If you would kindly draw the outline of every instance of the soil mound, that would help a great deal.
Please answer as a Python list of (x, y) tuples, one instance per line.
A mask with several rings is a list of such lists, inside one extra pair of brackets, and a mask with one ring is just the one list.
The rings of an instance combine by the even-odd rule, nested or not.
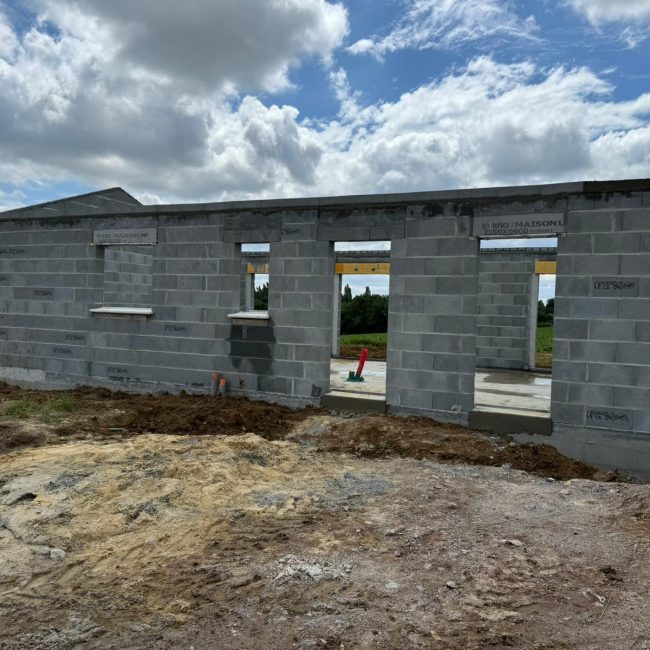
[(247, 432), (253, 432), (269, 440), (284, 438), (289, 433), (294, 423), (302, 420), (314, 413), (315, 409), (296, 411), (287, 407), (252, 401), (241, 398), (226, 398), (182, 395), (176, 396), (167, 395), (159, 397), (136, 396), (120, 399), (118, 408), (127, 411), (115, 417), (112, 423), (113, 427), (123, 427), (134, 433), (151, 432), (161, 434), (184, 435), (235, 435)]
[(518, 444), (505, 437), (489, 436), (476, 431), (449, 424), (441, 424), (426, 419), (370, 416), (337, 424), (318, 438), (318, 445), (322, 450), (353, 453), (365, 457), (373, 458), (395, 456), (434, 460), (447, 463), (498, 466), (507, 464), (514, 468), (534, 474), (559, 480), (568, 480), (574, 478), (613, 481), (616, 477), (578, 461), (566, 457), (550, 445)]

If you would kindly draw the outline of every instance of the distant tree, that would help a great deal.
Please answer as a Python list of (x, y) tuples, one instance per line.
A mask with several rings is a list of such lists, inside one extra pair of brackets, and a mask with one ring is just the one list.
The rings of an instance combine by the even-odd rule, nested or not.
[(547, 326), (553, 324), (554, 312), (554, 299), (549, 299), (546, 304), (541, 300), (538, 301), (538, 306), (537, 321), (538, 325)]
[(554, 313), (554, 298), (549, 298), (546, 304), (546, 310), (547, 314), (551, 314), (553, 317)]
[(255, 288), (254, 295), (254, 309), (264, 311), (268, 310), (268, 292), (269, 286), (268, 282), (262, 285)]
[(346, 284), (343, 292), (342, 299), (342, 303), (347, 303), (351, 302), (353, 298), (351, 288), (350, 286)]
[(387, 331), (388, 308), (388, 296), (372, 295), (368, 287), (363, 294), (356, 296), (349, 301), (342, 304), (341, 309), (341, 334), (383, 333)]

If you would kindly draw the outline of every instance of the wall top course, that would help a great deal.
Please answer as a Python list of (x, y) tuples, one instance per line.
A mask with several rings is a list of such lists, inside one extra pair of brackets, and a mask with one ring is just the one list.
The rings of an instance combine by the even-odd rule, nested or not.
[(508, 204), (538, 203), (542, 206), (557, 203), (558, 199), (564, 200), (570, 196), (582, 195), (588, 200), (608, 202), (613, 206), (620, 204), (624, 197), (637, 193), (650, 191), (650, 179), (598, 181), (543, 185), (465, 189), (446, 191), (328, 197), (317, 197), (209, 203), (160, 205), (144, 206), (119, 187), (52, 202), (20, 208), (0, 213), (0, 221), (17, 220), (44, 220), (75, 216), (80, 218), (113, 215), (134, 216), (179, 214), (234, 212), (244, 210), (264, 213), (268, 211), (276, 212), (281, 209), (294, 210), (348, 206), (382, 207), (393, 204), (444, 203), (468, 203), (479, 209), (492, 213), (502, 204), (506, 212)]

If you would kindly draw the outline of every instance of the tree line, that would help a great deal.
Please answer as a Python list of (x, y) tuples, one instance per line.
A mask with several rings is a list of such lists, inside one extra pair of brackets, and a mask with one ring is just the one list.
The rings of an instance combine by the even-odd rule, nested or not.
[(364, 293), (353, 297), (350, 286), (346, 284), (341, 299), (341, 334), (360, 334), (383, 333), (387, 332), (388, 312), (388, 305), (389, 297), (385, 295), (373, 295), (367, 286)]
[(552, 298), (545, 303), (541, 300), (538, 301), (538, 310), (537, 321), (538, 325), (547, 326), (553, 325), (554, 317), (554, 299)]
[[(350, 285), (346, 285), (341, 296), (341, 334), (358, 334), (387, 333), (388, 309), (389, 296), (384, 295), (373, 295), (367, 286), (365, 292), (353, 297)], [(552, 325), (554, 316), (554, 299), (550, 298), (545, 304), (541, 299), (538, 303), (538, 314), (537, 319), (538, 325)], [(268, 283), (255, 288), (254, 305), (255, 310), (266, 310), (268, 306)]]

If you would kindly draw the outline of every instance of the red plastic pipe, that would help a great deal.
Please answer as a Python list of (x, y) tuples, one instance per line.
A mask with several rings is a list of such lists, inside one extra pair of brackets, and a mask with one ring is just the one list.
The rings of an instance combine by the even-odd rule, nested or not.
[(368, 350), (367, 348), (363, 348), (361, 354), (361, 358), (356, 372), (356, 376), (357, 378), (361, 377), (362, 373), (368, 354)]

